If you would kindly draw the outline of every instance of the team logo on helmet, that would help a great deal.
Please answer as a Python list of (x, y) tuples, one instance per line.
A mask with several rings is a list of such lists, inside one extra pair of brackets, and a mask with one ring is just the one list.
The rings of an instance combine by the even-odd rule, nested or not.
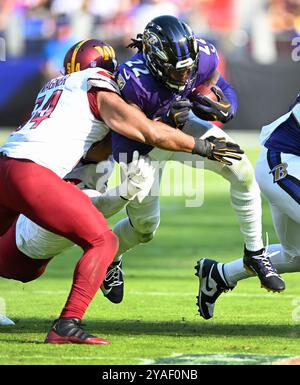
[(105, 61), (113, 59), (115, 59), (115, 53), (114, 49), (110, 46), (108, 45), (104, 45), (106, 46), (96, 46), (94, 47), (99, 53), (103, 58), (104, 60)]
[(153, 32), (145, 31), (143, 37), (144, 41), (143, 42), (145, 47), (150, 51), (156, 55), (162, 60), (166, 62), (168, 61), (168, 57), (164, 51), (163, 50), (163, 45), (160, 38), (154, 33)]

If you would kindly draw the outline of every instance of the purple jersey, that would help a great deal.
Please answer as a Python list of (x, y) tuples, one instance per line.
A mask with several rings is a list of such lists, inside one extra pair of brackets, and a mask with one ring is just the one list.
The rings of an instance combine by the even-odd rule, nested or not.
[[(300, 124), (298, 119), (294, 116), (294, 112), (274, 130), (268, 140), (264, 144), (266, 148), (274, 150), (280, 152), (292, 154), (300, 156)], [(300, 93), (290, 107), (290, 112), (298, 104), (300, 104)]]
[[(192, 90), (199, 85), (207, 81), (217, 69), (219, 63), (219, 59), (216, 48), (211, 44), (201, 39), (198, 39), (199, 53), (199, 58), (197, 75), (194, 81), (187, 85), (184, 91), (180, 92), (175, 92), (170, 90), (161, 84), (150, 72), (147, 68), (145, 60), (142, 51), (136, 54), (120, 66), (116, 76), (122, 96), (127, 102), (137, 105), (146, 115), (150, 119), (159, 119), (167, 114), (173, 102), (188, 97)], [(113, 132), (112, 137), (114, 158), (118, 160), (118, 153), (127, 153), (129, 162), (134, 150), (138, 150), (143, 155), (148, 153), (154, 147), (138, 143)], [(220, 87), (226, 89), (228, 98), (228, 83), (220, 76)], [(236, 97), (234, 92), (233, 98)]]

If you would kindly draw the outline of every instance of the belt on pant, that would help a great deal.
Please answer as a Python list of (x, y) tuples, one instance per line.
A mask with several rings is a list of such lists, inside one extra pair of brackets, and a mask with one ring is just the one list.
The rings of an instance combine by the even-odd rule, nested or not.
[(8, 156), (4, 153), (1, 153), (0, 151), (0, 157), (6, 157)]

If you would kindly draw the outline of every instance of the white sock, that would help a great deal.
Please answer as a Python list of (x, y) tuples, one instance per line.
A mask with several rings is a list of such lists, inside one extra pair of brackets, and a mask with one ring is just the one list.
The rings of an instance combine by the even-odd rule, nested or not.
[(140, 243), (140, 236), (132, 226), (130, 223), (129, 218), (125, 218), (118, 222), (115, 226), (113, 230), (116, 235), (118, 236), (119, 240), (119, 247), (118, 252), (114, 260), (115, 261), (119, 261), (122, 255), (123, 254), (130, 249)]
[(262, 233), (262, 211), (260, 189), (255, 179), (253, 167), (247, 157), (244, 156), (241, 162), (234, 162), (231, 167), (223, 167), (220, 173), (222, 176), (230, 182), (230, 192), (231, 204), (237, 215), (246, 248), (250, 251), (256, 251), (263, 248)]
[(249, 192), (245, 192), (237, 191), (231, 188), (231, 203), (238, 217), (241, 232), (243, 235), (246, 248), (250, 251), (256, 251), (261, 249), (264, 247), (262, 239), (262, 224), (261, 220), (262, 216), (261, 200), (260, 193), (258, 189), (258, 186), (254, 185)]
[(255, 274), (251, 274), (246, 271), (243, 266), (243, 259), (241, 258), (225, 264), (224, 267), (224, 271), (225, 277), (229, 285), (232, 286), (236, 285), (237, 282), (243, 279), (249, 278)]

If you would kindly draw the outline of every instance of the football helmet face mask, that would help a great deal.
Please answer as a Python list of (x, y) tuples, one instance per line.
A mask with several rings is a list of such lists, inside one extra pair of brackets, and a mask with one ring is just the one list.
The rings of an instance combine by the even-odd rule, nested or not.
[(88, 68), (94, 68), (99, 67), (104, 69), (112, 73), (116, 71), (118, 64), (116, 58), (114, 49), (109, 45), (99, 40), (95, 39), (90, 39), (88, 40), (84, 40), (77, 43), (69, 49), (65, 56), (64, 61), (64, 66), (65, 74), (69, 74), (75, 72), (87, 69)]
[(146, 60), (146, 64), (150, 71), (162, 84), (171, 90), (177, 92), (184, 91), (187, 85), (195, 79), (197, 71), (199, 55), (197, 42), (193, 32), (189, 26), (185, 23), (172, 16), (160, 16), (148, 23), (144, 31), (142, 39), (143, 45), (143, 52)]

